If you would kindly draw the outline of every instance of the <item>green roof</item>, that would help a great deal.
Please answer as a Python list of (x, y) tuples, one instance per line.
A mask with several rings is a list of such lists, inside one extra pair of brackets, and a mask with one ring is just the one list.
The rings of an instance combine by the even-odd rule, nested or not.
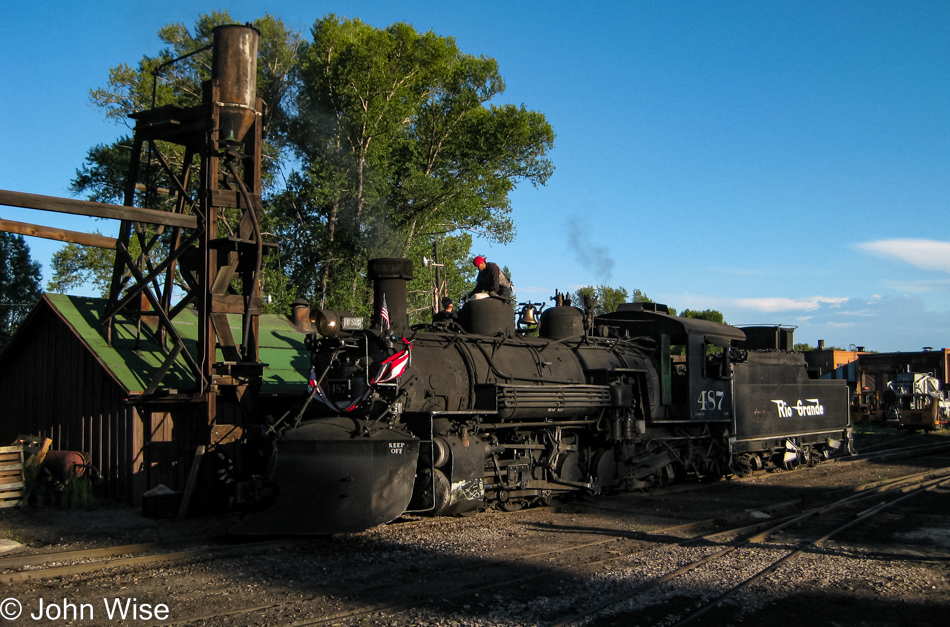
[[(100, 323), (108, 301), (103, 299), (51, 294), (46, 294), (44, 298), (120, 384), (133, 394), (143, 392), (153, 379), (163, 363), (168, 350), (161, 351), (155, 327), (142, 323), (139, 329), (134, 317), (117, 316), (112, 346), (108, 345), (100, 330)], [(304, 345), (305, 334), (298, 332), (286, 317), (273, 314), (260, 315), (259, 332), (259, 358), (264, 365), (261, 394), (305, 393), (309, 370), (309, 354)], [(176, 390), (182, 392), (194, 390), (195, 380), (184, 358), (180, 355), (163, 379), (160, 389), (167, 391)], [(173, 320), (174, 327), (192, 356), (196, 355), (198, 320), (196, 310), (188, 307)], [(241, 315), (228, 315), (233, 337), (238, 340), (243, 336)], [(224, 361), (219, 351), (216, 361)], [(165, 346), (173, 346), (170, 340)]]

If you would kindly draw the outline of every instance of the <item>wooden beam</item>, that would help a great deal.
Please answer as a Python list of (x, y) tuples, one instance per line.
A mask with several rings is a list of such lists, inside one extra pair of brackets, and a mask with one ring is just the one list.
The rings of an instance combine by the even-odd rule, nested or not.
[(48, 196), (5, 190), (0, 190), (0, 205), (97, 217), (182, 227), (194, 229), (198, 224), (197, 217), (164, 211)]
[(115, 250), (117, 239), (102, 236), (60, 229), (0, 219), (0, 231), (15, 233), (28, 236), (37, 237)]
[(180, 520), (184, 519), (187, 514), (191, 499), (195, 489), (202, 460), (205, 453), (205, 445), (199, 445), (196, 449), (195, 455), (182, 497), (177, 517)]

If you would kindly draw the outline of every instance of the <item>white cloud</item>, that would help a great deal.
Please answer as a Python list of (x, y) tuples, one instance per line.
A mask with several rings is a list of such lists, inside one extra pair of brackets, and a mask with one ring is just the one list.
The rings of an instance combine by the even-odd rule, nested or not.
[(944, 272), (950, 272), (950, 242), (932, 240), (904, 238), (899, 239), (880, 240), (856, 244), (858, 248), (879, 256), (898, 259), (922, 269)]
[(794, 298), (736, 298), (690, 293), (664, 295), (668, 303), (699, 310), (709, 308), (721, 311), (728, 323), (741, 326), (748, 324), (791, 324), (797, 326), (795, 333), (796, 341), (815, 344), (818, 339), (824, 339), (829, 346), (847, 347), (853, 343), (878, 351), (915, 351), (924, 346), (950, 347), (950, 303), (941, 305), (927, 304), (921, 296), (894, 297), (877, 295), (871, 297), (849, 298), (817, 296)]
[(907, 281), (885, 280), (884, 284), (891, 288), (904, 293), (921, 293), (950, 292), (950, 279), (944, 280), (929, 280)]
[(755, 298), (743, 298), (731, 299), (732, 306), (768, 313), (788, 311), (812, 311), (817, 309), (823, 304), (838, 306), (849, 299), (843, 297), (812, 296), (803, 298), (771, 297)]
[(855, 322), (835, 322), (829, 321), (824, 323), (825, 327), (838, 330), (856, 328), (857, 326)]

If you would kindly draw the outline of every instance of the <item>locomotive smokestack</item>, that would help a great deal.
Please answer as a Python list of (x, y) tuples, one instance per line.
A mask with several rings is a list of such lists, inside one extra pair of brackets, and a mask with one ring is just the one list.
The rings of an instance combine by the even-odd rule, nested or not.
[(368, 274), (374, 285), (374, 315), (373, 324), (374, 328), (381, 328), (383, 303), (385, 302), (388, 312), (390, 328), (394, 334), (403, 333), (408, 329), (407, 300), (407, 282), (413, 278), (413, 264), (411, 260), (404, 258), (382, 258), (369, 260)]

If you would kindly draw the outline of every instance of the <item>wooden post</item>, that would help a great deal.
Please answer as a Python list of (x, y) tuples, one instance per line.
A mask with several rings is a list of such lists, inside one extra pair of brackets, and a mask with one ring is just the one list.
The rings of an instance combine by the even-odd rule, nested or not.
[(194, 460), (190, 472), (182, 498), (177, 518), (180, 520), (185, 519), (190, 501), (193, 495), (205, 449), (205, 445), (199, 445), (196, 449)]

